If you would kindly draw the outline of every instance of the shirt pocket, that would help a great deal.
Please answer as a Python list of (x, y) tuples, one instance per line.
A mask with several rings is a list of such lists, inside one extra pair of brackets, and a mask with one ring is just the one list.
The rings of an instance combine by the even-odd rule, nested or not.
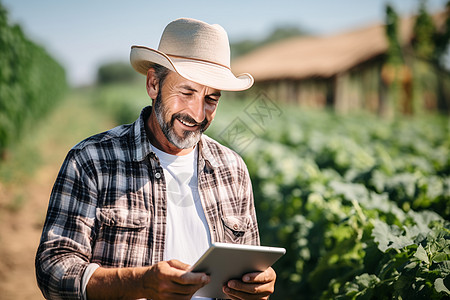
[(136, 264), (142, 265), (142, 259), (148, 251), (148, 242), (150, 222), (149, 212), (142, 210), (130, 210), (123, 208), (97, 208), (96, 213), (96, 218), (98, 223), (97, 236), (94, 251), (94, 260), (104, 265), (112, 267), (121, 267)]
[(96, 213), (96, 217), (101, 227), (107, 226), (110, 227), (114, 227), (132, 230), (139, 230), (144, 228), (148, 226), (149, 222), (149, 212), (142, 210), (130, 210), (122, 208), (97, 208)]
[(248, 233), (251, 221), (249, 216), (222, 216), (222, 220), (224, 227), (224, 242), (233, 243), (237, 243), (237, 244), (245, 242), (245, 238)]

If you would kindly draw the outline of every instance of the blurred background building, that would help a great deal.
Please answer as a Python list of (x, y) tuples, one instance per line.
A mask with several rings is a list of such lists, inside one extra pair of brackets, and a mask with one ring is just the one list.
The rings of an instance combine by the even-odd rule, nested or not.
[(392, 7), (386, 6), (386, 23), (359, 28), (334, 35), (319, 37), (302, 35), (271, 43), (241, 56), (233, 60), (232, 67), (237, 73), (248, 72), (254, 76), (256, 83), (255, 90), (264, 89), (279, 101), (310, 107), (321, 108), (330, 107), (339, 112), (366, 110), (384, 115), (393, 115), (396, 111), (405, 114), (412, 114), (427, 110), (448, 112), (450, 105), (450, 74), (442, 62), (443, 49), (447, 48), (449, 37), (449, 10), (430, 16), (422, 5), (418, 15), (399, 19)]

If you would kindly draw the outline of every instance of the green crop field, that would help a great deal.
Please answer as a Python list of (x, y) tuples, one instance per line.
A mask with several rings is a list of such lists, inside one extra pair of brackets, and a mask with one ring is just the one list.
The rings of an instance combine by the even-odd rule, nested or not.
[[(442, 299), (450, 296), (450, 149), (449, 118), (437, 115), (425, 115), (388, 121), (369, 114), (339, 115), (329, 112), (310, 111), (281, 105), (263, 93), (252, 99), (241, 101), (222, 99), (215, 120), (206, 133), (240, 153), (248, 165), (252, 180), (260, 227), (262, 244), (281, 246), (287, 248), (287, 253), (275, 266), (278, 276), (277, 287), (272, 299)], [(143, 86), (122, 88), (110, 86), (99, 89), (93, 94), (97, 105), (107, 108), (122, 122), (131, 122), (137, 118), (141, 107), (150, 103)]]
[(16, 142), (23, 133), (33, 127), (35, 122), (43, 118), (55, 105), (60, 100), (67, 87), (65, 71), (61, 65), (50, 56), (44, 48), (36, 44), (25, 36), (20, 26), (9, 24), (6, 11), (0, 3), (0, 158), (3, 151), (12, 144)]
[(251, 173), (262, 236), (262, 243), (287, 247), (287, 254), (276, 266), (278, 277), (278, 288), (274, 299), (438, 299), (449, 297), (450, 245), (450, 141), (448, 118), (435, 115), (389, 121), (369, 115), (340, 116), (325, 112), (303, 111), (296, 107), (279, 108), (266, 96), (241, 106), (241, 110), (235, 117), (241, 119), (240, 123), (226, 127), (226, 120), (213, 135), (239, 149), (240, 145), (248, 143), (241, 151)]
[[(276, 291), (271, 299), (442, 299), (450, 297), (450, 138), (448, 117), (434, 114), (385, 120), (366, 113), (344, 115), (284, 105), (262, 93), (244, 101), (232, 100), (226, 93), (221, 101), (215, 120), (206, 133), (241, 154), (248, 166), (252, 180), (262, 244), (285, 247), (288, 253), (274, 265), (278, 275)], [(109, 85), (85, 89), (73, 99), (84, 98), (75, 104), (86, 110), (92, 109), (103, 116), (113, 116), (117, 124), (134, 122), (143, 106), (151, 104), (142, 81), (139, 85)], [(76, 120), (87, 113), (73, 112)], [(71, 115), (66, 110), (64, 119)]]

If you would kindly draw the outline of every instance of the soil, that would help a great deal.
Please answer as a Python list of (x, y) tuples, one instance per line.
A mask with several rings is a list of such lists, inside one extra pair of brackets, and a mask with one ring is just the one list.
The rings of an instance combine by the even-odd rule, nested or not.
[[(95, 133), (103, 131), (116, 126), (110, 119), (97, 112), (84, 100), (72, 96), (62, 104), (38, 126), (33, 129), (33, 139), (36, 146), (28, 155), (34, 155), (40, 162), (35, 170), (27, 174), (27, 168), (21, 172), (26, 174), (12, 182), (4, 183), (0, 182), (0, 299), (4, 300), (21, 299), (44, 299), (36, 283), (34, 261), (47, 209), (50, 193), (60, 167), (69, 149), (82, 139)], [(16, 160), (17, 153), (11, 153), (6, 160)], [(17, 166), (13, 162), (11, 166)]]
[(0, 199), (11, 199), (15, 197), (23, 197), (27, 204), (17, 209), (9, 207), (7, 203), (2, 202), (0, 217), (0, 293), (2, 300), (17, 299), (43, 299), (36, 282), (34, 269), (34, 259), (38, 244), (46, 212), (50, 191), (57, 173), (59, 166), (55, 165), (45, 165), (37, 171), (34, 181), (26, 182), (21, 191), (14, 187), (7, 187), (0, 185)]

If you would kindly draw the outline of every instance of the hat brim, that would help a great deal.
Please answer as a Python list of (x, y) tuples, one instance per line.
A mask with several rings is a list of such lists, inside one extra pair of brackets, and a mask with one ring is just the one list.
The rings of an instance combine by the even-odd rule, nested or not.
[(146, 75), (151, 65), (155, 63), (163, 66), (177, 73), (181, 76), (191, 81), (216, 89), (226, 91), (240, 91), (248, 89), (253, 85), (254, 81), (253, 77), (249, 73), (244, 73), (236, 76), (227, 67), (210, 62), (185, 58), (171, 57), (160, 51), (142, 46), (132, 46), (130, 57), (131, 64), (135, 70), (144, 75)]

